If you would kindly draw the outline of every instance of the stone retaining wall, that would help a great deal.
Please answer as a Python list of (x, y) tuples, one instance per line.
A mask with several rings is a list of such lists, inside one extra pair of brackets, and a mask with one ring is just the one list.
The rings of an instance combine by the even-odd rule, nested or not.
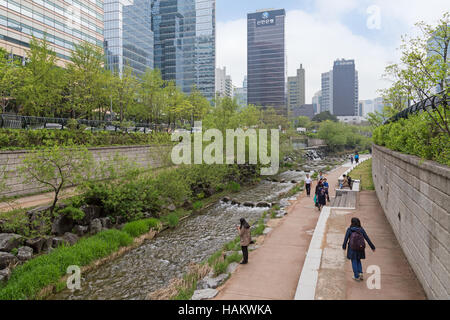
[[(94, 160), (98, 162), (110, 160), (117, 154), (127, 158), (131, 162), (135, 162), (142, 167), (151, 167), (156, 168), (165, 164), (172, 147), (168, 146), (145, 145), (147, 146), (123, 146), (103, 147), (89, 148), (93, 155)], [(31, 194), (49, 190), (48, 188), (42, 187), (35, 183), (24, 182), (17, 169), (22, 165), (22, 158), (30, 151), (26, 150), (20, 150), (18, 151), (4, 151), (0, 152), (0, 171), (6, 166), (5, 170), (7, 175), (6, 185), (8, 186), (8, 190), (1, 195), (11, 196)]]
[(372, 150), (373, 154), (372, 174), (377, 195), (387, 218), (410, 264), (422, 285), (429, 299), (450, 299), (450, 167), (431, 161), (425, 161), (415, 156), (407, 155), (378, 146), (374, 145)]

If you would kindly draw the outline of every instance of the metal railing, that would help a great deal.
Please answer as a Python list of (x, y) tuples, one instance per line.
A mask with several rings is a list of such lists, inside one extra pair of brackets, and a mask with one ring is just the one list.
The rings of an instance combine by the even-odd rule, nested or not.
[(448, 92), (447, 95), (443, 90), (437, 94), (431, 97), (425, 99), (417, 103), (410, 106), (410, 107), (406, 108), (390, 118), (384, 121), (383, 125), (384, 124), (397, 121), (402, 118), (404, 119), (409, 117), (409, 115), (417, 113), (417, 112), (424, 111), (428, 109), (435, 109), (438, 105), (444, 104), (448, 106), (450, 101)]
[[(0, 128), (15, 129), (57, 129), (62, 130), (67, 128), (69, 121), (73, 121), (73, 119), (65, 118), (36, 117), (32, 116), (23, 116), (15, 114), (0, 114)], [(160, 132), (178, 129), (173, 123), (169, 126), (166, 124), (144, 123), (133, 123), (133, 127), (125, 127), (112, 121), (91, 120), (81, 119), (75, 119), (77, 122), (77, 127), (86, 126), (85, 130), (98, 131), (134, 132), (139, 132), (148, 133), (154, 131), (158, 131)]]

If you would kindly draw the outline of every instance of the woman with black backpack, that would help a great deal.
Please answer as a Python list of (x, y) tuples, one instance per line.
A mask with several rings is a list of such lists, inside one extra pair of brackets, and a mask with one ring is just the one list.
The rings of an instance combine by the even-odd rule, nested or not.
[(365, 239), (373, 251), (375, 251), (375, 247), (362, 227), (359, 219), (354, 216), (351, 220), (351, 225), (347, 230), (342, 248), (345, 250), (348, 244), (347, 253), (347, 258), (351, 260), (352, 264), (352, 268), (354, 273), (353, 279), (357, 281), (363, 280), (363, 273), (362, 268), (361, 259), (365, 259)]

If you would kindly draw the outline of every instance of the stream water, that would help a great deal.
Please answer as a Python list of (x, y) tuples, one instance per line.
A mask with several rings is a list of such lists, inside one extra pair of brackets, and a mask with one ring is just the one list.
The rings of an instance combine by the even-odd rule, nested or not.
[[(81, 290), (71, 291), (66, 289), (48, 299), (144, 299), (149, 293), (166, 286), (172, 278), (181, 277), (187, 270), (189, 264), (202, 262), (228, 242), (236, 237), (237, 233), (235, 228), (242, 216), (250, 222), (256, 221), (267, 208), (256, 208), (234, 205), (219, 201), (201, 213), (188, 218), (180, 223), (177, 228), (164, 231), (153, 239), (147, 240), (139, 247), (130, 251), (119, 258), (105, 264), (92, 271), (82, 275)], [(250, 188), (244, 188), (239, 193), (233, 194), (233, 198), (240, 202), (249, 201), (253, 202), (264, 201), (272, 202), (277, 200), (280, 194), (290, 190), (294, 185), (291, 180), (301, 181), (304, 177), (305, 173), (301, 171), (286, 171), (279, 175), (280, 179), (286, 179), (286, 183), (263, 181)]]

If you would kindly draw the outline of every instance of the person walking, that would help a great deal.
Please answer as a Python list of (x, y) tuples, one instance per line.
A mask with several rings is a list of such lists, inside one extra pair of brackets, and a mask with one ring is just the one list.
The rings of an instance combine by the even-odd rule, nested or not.
[(354, 216), (351, 220), (351, 225), (347, 230), (342, 247), (344, 251), (347, 247), (347, 257), (351, 262), (354, 275), (352, 277), (354, 280), (359, 281), (363, 280), (363, 273), (362, 268), (361, 259), (365, 259), (365, 240), (374, 252), (375, 251), (375, 247), (362, 227), (359, 219)]
[(330, 202), (329, 193), (329, 183), (327, 182), (327, 178), (324, 178), (323, 181), (323, 186), (325, 190), (326, 198), (327, 201)]
[(311, 189), (312, 179), (311, 179), (309, 174), (306, 174), (305, 182), (305, 186), (306, 192), (308, 197), (310, 197), (310, 193)]
[(350, 159), (352, 166), (354, 161), (353, 155), (350, 155)]
[(316, 187), (315, 193), (316, 205), (317, 206), (319, 211), (320, 211), (323, 206), (326, 205), (326, 196), (325, 189), (323, 185), (323, 181), (321, 180), (319, 180), (319, 182)]
[(357, 165), (359, 162), (359, 155), (357, 151), (355, 155), (355, 161)]
[(251, 241), (251, 237), (250, 226), (247, 221), (243, 218), (241, 218), (240, 221), (240, 226), (236, 226), (239, 233), (240, 239), (240, 243), (243, 255), (243, 260), (239, 263), (242, 264), (247, 264), (248, 262), (248, 247)]

